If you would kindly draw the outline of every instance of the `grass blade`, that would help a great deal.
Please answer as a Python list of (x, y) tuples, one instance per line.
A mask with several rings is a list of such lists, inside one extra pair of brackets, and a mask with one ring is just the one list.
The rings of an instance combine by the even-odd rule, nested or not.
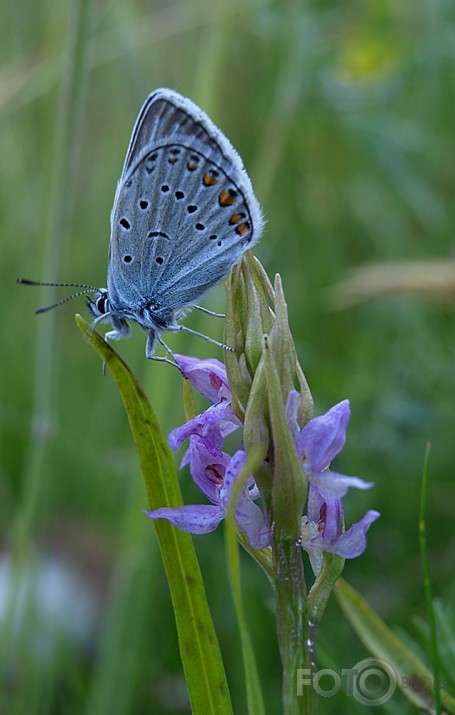
[[(193, 714), (228, 714), (232, 711), (227, 683), (218, 643), (208, 606), (199, 566), (190, 535), (179, 531), (164, 519), (155, 522), (161, 552), (169, 584), (176, 621), (181, 656)], [(183, 504), (172, 456), (147, 397), (124, 362), (98, 334), (91, 331), (85, 320), (78, 315), (76, 321), (79, 327), (103, 360), (115, 379), (123, 400), (138, 451), (151, 510), (161, 507), (175, 507)]]

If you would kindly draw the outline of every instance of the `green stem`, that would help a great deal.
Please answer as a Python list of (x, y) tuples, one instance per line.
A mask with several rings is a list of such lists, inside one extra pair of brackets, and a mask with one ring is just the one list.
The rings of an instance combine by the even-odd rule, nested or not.
[(321, 571), (310, 590), (307, 602), (307, 609), (308, 619), (316, 625), (319, 623), (322, 617), (327, 603), (337, 580), (343, 571), (345, 560), (336, 554), (324, 553), (323, 565)]
[[(323, 615), (327, 603), (336, 582), (344, 569), (344, 559), (334, 554), (326, 553), (324, 557), (322, 569), (309, 592), (304, 617), (306, 656), (306, 666), (311, 672), (307, 677), (312, 679), (317, 670), (316, 649), (316, 639), (317, 629)], [(305, 686), (303, 695), (307, 700), (307, 712), (313, 713), (317, 712), (317, 692), (312, 686)]]
[[(274, 565), (276, 578), (277, 616), (278, 638), (283, 665), (283, 702), (285, 715), (316, 715), (318, 704), (317, 692), (310, 683), (317, 670), (316, 653), (316, 637), (317, 629), (334, 586), (344, 567), (344, 558), (331, 554), (326, 554), (321, 572), (306, 597), (302, 555), (300, 545), (287, 538), (274, 541)], [(302, 674), (297, 673), (299, 669), (303, 669)]]
[(440, 669), (436, 622), (433, 601), (430, 570), (428, 553), (425, 510), (427, 501), (427, 496), (429, 473), (429, 462), (431, 446), (429, 443), (426, 450), (421, 491), (420, 504), (419, 527), (419, 536), (422, 566), (424, 578), (425, 596), (427, 610), (427, 614), (430, 630), (430, 649), (433, 668), (434, 682), (435, 711), (437, 715), (440, 715), (442, 710), (441, 702), (440, 681)]
[(278, 640), (283, 666), (283, 709), (284, 715), (313, 715), (316, 711), (315, 691), (310, 687), (303, 688), (302, 695), (298, 697), (297, 688), (297, 682), (298, 670), (311, 668), (312, 658), (311, 649), (307, 648), (309, 634), (307, 625), (304, 620), (306, 597), (306, 591), (301, 550), (299, 543), (282, 534), (281, 539), (275, 531), (273, 549), (274, 559)]

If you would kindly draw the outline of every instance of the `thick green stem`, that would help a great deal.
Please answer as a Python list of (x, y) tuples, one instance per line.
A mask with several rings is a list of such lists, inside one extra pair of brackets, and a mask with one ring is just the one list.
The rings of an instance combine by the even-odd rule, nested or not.
[(313, 635), (311, 625), (305, 621), (306, 605), (306, 591), (302, 556), (300, 544), (286, 537), (279, 538), (275, 532), (273, 553), (274, 559), (278, 639), (283, 667), (283, 715), (314, 715), (317, 706), (316, 693), (310, 685), (301, 689), (301, 695), (298, 691), (298, 671), (303, 668), (307, 674), (312, 672), (314, 663), (313, 646)]

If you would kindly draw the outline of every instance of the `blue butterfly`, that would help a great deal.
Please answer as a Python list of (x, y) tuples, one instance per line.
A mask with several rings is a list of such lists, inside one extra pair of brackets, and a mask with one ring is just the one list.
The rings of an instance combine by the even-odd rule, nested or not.
[(111, 214), (111, 232), (108, 263), (107, 289), (82, 285), (95, 295), (86, 302), (95, 318), (93, 325), (108, 321), (114, 329), (105, 334), (106, 340), (116, 340), (128, 337), (131, 331), (129, 322), (136, 323), (147, 333), (146, 357), (156, 359), (154, 354), (157, 340), (172, 354), (160, 337), (162, 331), (190, 330), (178, 322), (196, 303), (207, 290), (222, 279), (243, 254), (259, 240), (263, 227), (262, 213), (240, 156), (229, 141), (198, 106), (173, 90), (163, 88), (155, 91), (146, 100), (135, 123)]

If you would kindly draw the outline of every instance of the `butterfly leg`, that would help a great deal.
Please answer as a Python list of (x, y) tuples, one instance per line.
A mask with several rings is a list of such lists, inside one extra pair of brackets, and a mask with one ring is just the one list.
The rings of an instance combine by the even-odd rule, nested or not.
[[(110, 313), (106, 313), (97, 316), (90, 326), (90, 334), (93, 333), (98, 323), (108, 320), (112, 323), (114, 330), (105, 334), (104, 338), (105, 342), (112, 340), (117, 340), (129, 337), (131, 333), (131, 329), (127, 321), (112, 317)], [(106, 376), (106, 363), (103, 361), (103, 375)]]
[[(107, 344), (111, 340), (118, 340), (130, 337), (131, 333), (131, 329), (129, 325), (126, 320), (117, 319), (113, 318), (108, 314), (106, 314), (109, 318), (115, 330), (107, 332), (104, 336), (104, 339)], [(103, 375), (106, 376), (106, 364), (107, 363), (103, 362)], [(98, 318), (92, 324), (91, 329), (94, 329), (95, 325), (98, 321)], [(103, 315), (99, 318), (103, 318), (106, 316)]]
[(150, 330), (147, 335), (146, 350), (146, 359), (153, 359), (154, 354), (155, 350), (157, 335), (156, 331)]
[(118, 340), (129, 337), (131, 333), (131, 329), (127, 321), (123, 319), (115, 318), (108, 312), (97, 316), (90, 326), (90, 334), (93, 333), (98, 323), (109, 321), (115, 329), (105, 334), (104, 338), (106, 341), (113, 340)]
[(215, 345), (224, 349), (224, 350), (234, 352), (235, 349), (220, 342), (216, 340), (183, 325), (176, 325), (168, 328), (168, 330), (175, 332), (180, 331), (184, 331), (190, 333), (207, 341)]
[(105, 341), (114, 340), (118, 340), (130, 337), (131, 333), (131, 329), (127, 321), (123, 319), (114, 318), (110, 315), (110, 320), (112, 323), (114, 330), (107, 332), (104, 337)]
[[(151, 330), (148, 334), (146, 346), (146, 358), (159, 362), (164, 362), (174, 366), (175, 367), (180, 370), (180, 369), (171, 350), (168, 347), (155, 331)], [(168, 354), (172, 359), (166, 357), (162, 357), (155, 355), (155, 346), (157, 340), (161, 344)]]
[(201, 312), (202, 312), (213, 317), (224, 318), (226, 317), (224, 313), (218, 313), (211, 311), (208, 309), (204, 307), (197, 305), (193, 305), (193, 307)]

